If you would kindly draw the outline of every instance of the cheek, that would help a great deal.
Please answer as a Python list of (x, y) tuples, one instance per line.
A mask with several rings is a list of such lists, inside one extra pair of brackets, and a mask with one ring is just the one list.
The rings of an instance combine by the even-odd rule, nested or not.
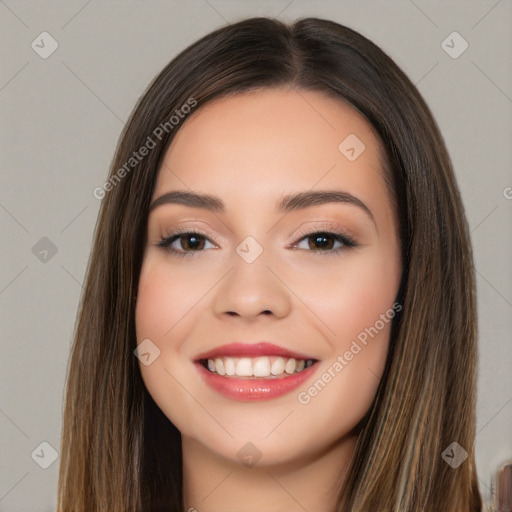
[(345, 281), (345, 291), (339, 295), (337, 313), (332, 309), (330, 313), (335, 326), (335, 331), (340, 335), (338, 339), (347, 340), (364, 339), (364, 333), (371, 329), (375, 336), (378, 336), (372, 328), (377, 327), (379, 339), (387, 339), (389, 320), (382, 323), (383, 314), (386, 318), (391, 313), (386, 313), (393, 305), (397, 290), (397, 280), (393, 272), (386, 271), (379, 265), (366, 267), (359, 272), (352, 272)]
[(293, 288), (314, 315), (305, 310), (305, 314), (315, 322), (319, 330), (324, 333), (322, 346), (318, 346), (319, 353), (328, 353), (334, 349), (338, 353), (349, 349), (352, 340), (378, 322), (379, 339), (387, 339), (389, 332), (389, 322), (383, 325), (380, 319), (393, 306), (398, 287), (400, 267), (392, 258), (384, 256), (380, 249), (374, 251), (339, 260), (335, 265), (318, 263), (312, 268), (301, 273), (301, 279), (290, 278), (289, 283), (294, 279)]
[(139, 281), (139, 288), (135, 312), (136, 335), (138, 345), (149, 339), (152, 353), (158, 355), (152, 358), (151, 364), (145, 366), (141, 358), (139, 365), (143, 379), (149, 392), (155, 397), (161, 392), (170, 396), (176, 391), (173, 381), (164, 369), (172, 369), (176, 364), (177, 356), (181, 342), (176, 335), (180, 328), (179, 320), (184, 314), (181, 310), (184, 302), (178, 300), (176, 290), (180, 289), (181, 285), (170, 286), (168, 272), (164, 272), (163, 265), (150, 265), (144, 264)]
[(170, 332), (174, 330), (176, 325), (193, 310), (198, 308), (201, 297), (208, 288), (203, 275), (199, 272), (192, 273), (184, 271), (178, 267), (174, 268), (165, 258), (157, 256), (150, 257), (144, 262), (139, 280), (139, 288), (136, 307), (136, 322), (137, 340), (140, 341), (145, 338), (155, 338), (155, 344), (160, 340), (170, 341), (173, 337)]
[[(299, 399), (309, 413), (327, 423), (332, 422), (339, 425), (354, 425), (364, 416), (371, 404), (380, 381), (387, 357), (392, 321), (396, 314), (395, 299), (399, 281), (399, 264), (388, 265), (391, 261), (376, 252), (340, 265), (338, 270), (325, 275), (321, 272), (315, 274), (315, 287), (309, 292), (312, 308), (322, 320), (324, 336), (323, 344), (319, 351), (327, 356), (318, 372), (312, 387), (303, 389)], [(339, 407), (332, 406), (339, 403)]]
[(173, 320), (176, 303), (173, 296), (174, 287), (168, 286), (166, 276), (156, 268), (146, 270), (143, 268), (140, 277), (135, 316), (137, 339), (139, 342), (146, 338), (158, 340), (173, 324)]
[(190, 369), (180, 359), (180, 348), (185, 337), (182, 330), (188, 328), (186, 314), (197, 301), (197, 295), (192, 293), (179, 272), (169, 272), (169, 265), (164, 262), (149, 259), (144, 262), (139, 280), (139, 287), (135, 312), (136, 334), (138, 345), (148, 338), (157, 348), (160, 354), (147, 366), (140, 359), (139, 364), (141, 375), (147, 390), (162, 411), (177, 428), (181, 430), (193, 425), (194, 411), (197, 406), (183, 390), (181, 383), (186, 382)]

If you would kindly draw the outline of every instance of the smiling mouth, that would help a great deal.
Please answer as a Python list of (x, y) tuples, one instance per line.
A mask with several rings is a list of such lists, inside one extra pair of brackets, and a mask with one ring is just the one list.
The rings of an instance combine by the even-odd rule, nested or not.
[(198, 361), (205, 369), (214, 374), (225, 377), (252, 379), (283, 379), (302, 372), (316, 363), (317, 359), (304, 359), (290, 358), (278, 356), (260, 356), (256, 357), (219, 357), (212, 359), (201, 359)]
[(232, 400), (243, 401), (257, 401), (273, 399), (288, 394), (312, 377), (317, 369), (319, 360), (314, 358), (309, 354), (302, 354), (272, 343), (264, 341), (252, 344), (237, 342), (220, 346), (198, 355), (194, 361), (200, 375), (208, 386), (217, 392)]

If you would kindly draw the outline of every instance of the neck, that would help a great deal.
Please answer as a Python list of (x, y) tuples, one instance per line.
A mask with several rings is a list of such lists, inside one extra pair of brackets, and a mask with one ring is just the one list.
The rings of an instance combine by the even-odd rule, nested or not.
[(336, 445), (328, 447), (323, 453), (291, 462), (265, 466), (257, 464), (249, 467), (222, 457), (190, 438), (182, 437), (184, 497), (185, 510), (189, 512), (226, 512), (230, 511), (245, 512), (275, 512), (334, 511), (341, 485), (346, 475), (346, 471), (354, 453), (357, 435), (341, 439)]

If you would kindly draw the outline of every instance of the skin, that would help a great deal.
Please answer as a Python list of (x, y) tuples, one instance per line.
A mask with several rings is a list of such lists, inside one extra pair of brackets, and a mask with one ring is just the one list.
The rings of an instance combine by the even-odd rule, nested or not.
[[(136, 308), (137, 343), (149, 338), (161, 352), (151, 365), (139, 364), (145, 385), (159, 407), (182, 434), (185, 506), (201, 512), (332, 510), (336, 500), (339, 478), (344, 476), (358, 436), (352, 431), (371, 405), (383, 371), (389, 344), (389, 320), (345, 366), (306, 405), (298, 401), (298, 394), (305, 391), (343, 355), (364, 329), (372, 326), (394, 305), (402, 271), (396, 216), (382, 169), (381, 144), (371, 125), (350, 105), (317, 92), (282, 88), (235, 95), (208, 104), (194, 112), (182, 125), (167, 152), (157, 180), (153, 200), (174, 189), (214, 194), (227, 205), (223, 214), (181, 204), (164, 204), (151, 211)], [(297, 389), (272, 400), (245, 402), (225, 398), (204, 383), (192, 361), (198, 354), (230, 342), (241, 340), (250, 344), (263, 340), (318, 358), (316, 373)], [(355, 196), (371, 210), (374, 220), (360, 207), (345, 203), (325, 203), (282, 214), (273, 207), (283, 195), (313, 190), (342, 190)], [(188, 254), (180, 257), (155, 244), (181, 226), (206, 233), (197, 252), (187, 244), (190, 238), (178, 238), (171, 247)], [(328, 237), (327, 250), (310, 233), (325, 232), (325, 221), (333, 224), (330, 230), (352, 235), (358, 247), (346, 247)], [(264, 250), (250, 265), (236, 253), (236, 247), (251, 235)], [(352, 162), (337, 147), (351, 133), (365, 143), (365, 150)], [(249, 441), (255, 445), (262, 458), (250, 468), (243, 465), (236, 453)]]

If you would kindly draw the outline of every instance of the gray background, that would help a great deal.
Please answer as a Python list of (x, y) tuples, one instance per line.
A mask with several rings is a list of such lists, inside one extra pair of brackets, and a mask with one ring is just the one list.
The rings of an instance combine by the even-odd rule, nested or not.
[[(423, 94), (439, 124), (452, 158), (471, 227), (477, 273), (480, 357), (476, 451), (481, 490), (485, 499), (490, 497), (490, 477), (497, 464), (512, 456), (512, 354), (510, 336), (512, 325), (512, 115), (512, 0), (487, 0), (469, 2), (395, 1), (382, 2), (281, 0), (247, 2), (230, 0), (150, 1), (28, 1), (0, 0), (0, 35), (3, 64), (0, 70), (1, 140), (0, 207), (1, 240), (0, 299), (1, 323), (0, 453), (0, 512), (54, 511), (59, 459), (44, 470), (38, 463), (52, 460), (46, 441), (59, 452), (64, 381), (74, 323), (100, 202), (91, 195), (94, 188), (103, 184), (122, 126), (146, 85), (182, 48), (217, 27), (253, 15), (276, 16), (288, 22), (303, 16), (327, 17), (356, 29), (382, 47), (400, 65)], [(455, 30), (470, 44), (467, 50), (455, 60), (445, 52), (440, 43)], [(30, 46), (44, 30), (50, 33), (60, 46), (53, 54), (44, 60)], [(37, 253), (49, 245), (46, 237), (55, 245), (57, 253)]]

